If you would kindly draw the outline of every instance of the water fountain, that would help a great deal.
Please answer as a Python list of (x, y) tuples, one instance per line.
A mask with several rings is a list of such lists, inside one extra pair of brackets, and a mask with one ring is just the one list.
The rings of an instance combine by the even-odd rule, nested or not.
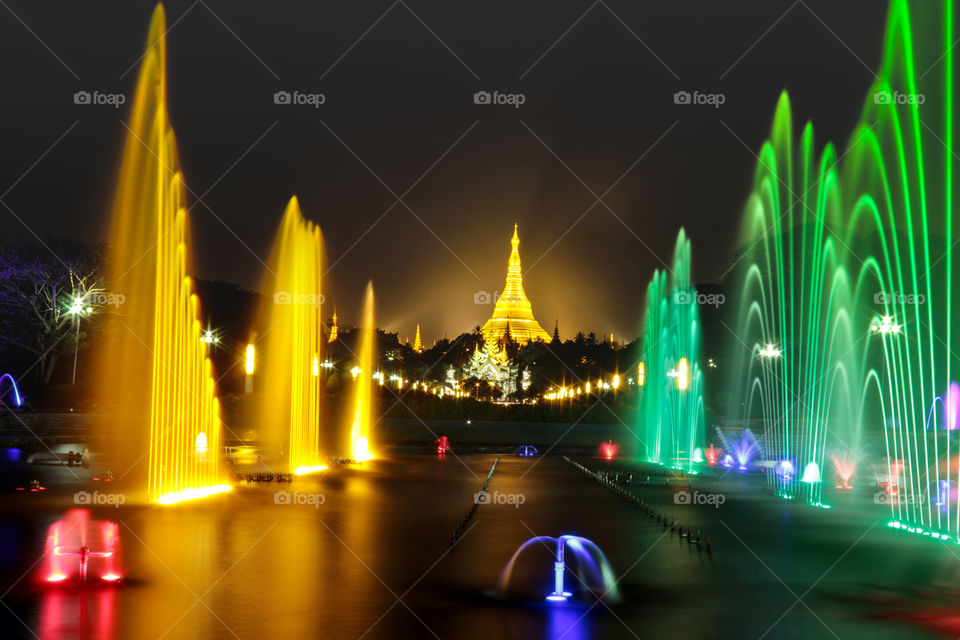
[(521, 445), (514, 450), (514, 454), (523, 457), (533, 457), (539, 455), (539, 451), (535, 446), (531, 445)]
[(715, 447), (715, 446), (712, 442), (707, 449), (703, 451), (703, 455), (707, 462), (711, 466), (715, 466), (718, 462), (723, 454), (723, 450)]
[(435, 447), (437, 454), (442, 456), (445, 454), (452, 452), (452, 447), (450, 442), (449, 437), (444, 435), (437, 438), (433, 443)]
[(325, 444), (329, 455), (342, 455), (342, 450), (335, 450), (332, 442), (321, 443), (320, 399), (321, 395), (320, 361), (323, 357), (321, 276), (324, 243), (319, 227), (303, 218), (296, 196), (288, 202), (275, 239), (261, 289), (264, 295), (260, 311), (261, 325), (266, 328), (261, 341), (261, 350), (259, 408), (260, 439), (270, 448), (287, 449), (290, 470), (298, 475), (326, 469), (321, 444)]
[[(796, 137), (790, 101), (785, 92), (778, 102), (769, 139), (761, 148), (751, 193), (745, 206), (741, 258), (735, 279), (731, 371), (742, 372), (730, 395), (730, 414), (764, 421), (771, 458), (792, 461), (805, 472), (767, 474), (778, 493), (821, 504), (822, 482), (812, 482), (824, 467), (826, 451), (839, 442), (852, 452), (886, 448), (887, 466), (902, 460), (904, 475), (888, 472), (888, 482), (909, 499), (890, 501), (891, 514), (896, 521), (960, 537), (960, 512), (954, 507), (941, 511), (924, 495), (944, 479), (958, 477), (960, 469), (951, 462), (957, 443), (951, 436), (951, 411), (927, 419), (936, 398), (952, 386), (950, 354), (958, 329), (952, 319), (953, 182), (958, 178), (953, 155), (954, 105), (954, 6), (949, 0), (915, 3), (891, 1), (882, 64), (853, 134), (843, 151), (828, 143), (818, 156), (810, 123)], [(946, 469), (937, 463), (946, 455)]]
[(847, 447), (836, 447), (834, 454), (831, 455), (831, 462), (837, 481), (835, 488), (844, 490), (848, 490), (852, 489), (851, 480), (856, 472), (859, 461), (862, 457), (862, 453), (853, 450)]
[(643, 339), (642, 361), (638, 366), (638, 383), (641, 387), (638, 439), (641, 457), (646, 460), (692, 471), (694, 466), (693, 451), (702, 445), (704, 437), (704, 423), (703, 378), (699, 363), (701, 335), (697, 293), (691, 283), (691, 244), (682, 228), (678, 235), (671, 268), (664, 271), (656, 270), (647, 289)]
[(351, 457), (358, 462), (362, 462), (373, 458), (370, 440), (374, 399), (373, 377), (374, 341), (375, 330), (374, 313), (374, 296), (372, 282), (369, 282), (365, 291), (362, 316), (364, 322), (359, 328), (361, 333), (359, 361), (360, 374), (357, 376), (355, 414), (351, 430)]
[(91, 579), (109, 583), (116, 583), (122, 579), (119, 528), (115, 522), (91, 520), (90, 511), (85, 509), (72, 509), (49, 527), (45, 552), (46, 563), (41, 572), (42, 579), (49, 583), (86, 582)]
[[(606, 557), (596, 544), (584, 537), (573, 535), (562, 535), (558, 537), (538, 536), (529, 539), (518, 548), (505, 567), (497, 582), (497, 592), (505, 598), (511, 591), (511, 581), (517, 561), (523, 552), (533, 545), (538, 544), (550, 550), (554, 560), (552, 567), (552, 591), (545, 596), (548, 601), (563, 602), (575, 595), (568, 587), (591, 593), (599, 599), (610, 604), (617, 603), (621, 599), (614, 574)], [(577, 580), (574, 584), (565, 586), (565, 575), (571, 571)], [(566, 562), (567, 550), (571, 551), (575, 560), (572, 567)]]
[(9, 388), (12, 392), (12, 397), (14, 401), (14, 406), (18, 408), (22, 406), (22, 399), (15, 381), (11, 374), (5, 373), (0, 376), (0, 405), (4, 405), (2, 389), (4, 381), (7, 381)]
[(600, 457), (606, 460), (612, 460), (619, 456), (620, 446), (616, 444), (611, 440), (600, 444), (598, 452)]
[(175, 139), (167, 113), (165, 14), (160, 4), (152, 16), (148, 40), (136, 86), (113, 207), (109, 245), (111, 249), (110, 288), (122, 293), (126, 302), (116, 313), (106, 314), (103, 347), (99, 350), (96, 378), (99, 382), (98, 407), (106, 409), (99, 418), (110, 464), (141, 480), (151, 501), (167, 504), (227, 490), (217, 456), (200, 459), (195, 450), (196, 437), (203, 432), (211, 451), (219, 451), (221, 424), (211, 365), (201, 334), (199, 303), (190, 274), (189, 228), (183, 175), (179, 169)]

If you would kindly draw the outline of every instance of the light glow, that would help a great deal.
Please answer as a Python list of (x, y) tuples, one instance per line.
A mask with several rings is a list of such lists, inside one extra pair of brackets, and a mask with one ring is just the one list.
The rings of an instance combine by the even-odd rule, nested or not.
[(245, 361), (245, 369), (246, 375), (251, 375), (254, 373), (255, 365), (255, 348), (253, 344), (248, 344), (246, 348)]
[(163, 505), (170, 505), (188, 501), (207, 497), (232, 490), (231, 485), (222, 484), (206, 487), (186, 489), (176, 492), (166, 493), (156, 498), (156, 502)]
[(316, 472), (326, 470), (329, 468), (325, 465), (315, 465), (313, 466), (300, 466), (293, 470), (294, 474), (299, 476), (301, 475), (305, 475)]

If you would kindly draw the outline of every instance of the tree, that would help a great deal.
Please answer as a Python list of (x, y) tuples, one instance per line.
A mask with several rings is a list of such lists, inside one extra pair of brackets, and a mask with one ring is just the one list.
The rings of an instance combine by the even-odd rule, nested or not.
[(87, 333), (82, 331), (76, 312), (91, 309), (101, 302), (103, 291), (97, 284), (104, 253), (102, 246), (85, 244), (77, 241), (51, 241), (42, 244), (10, 244), (0, 248), (0, 348), (14, 347), (27, 351), (36, 358), (35, 375), (41, 386), (48, 385), (60, 356), (73, 352), (82, 345)]

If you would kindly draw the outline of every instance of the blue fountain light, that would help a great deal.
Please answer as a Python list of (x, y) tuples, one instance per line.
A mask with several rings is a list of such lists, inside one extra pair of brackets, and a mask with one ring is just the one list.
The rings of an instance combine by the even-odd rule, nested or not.
[(550, 601), (565, 601), (568, 597), (572, 596), (572, 593), (564, 590), (564, 575), (565, 571), (564, 550), (564, 535), (557, 540), (556, 553), (556, 561), (554, 564), (554, 591), (545, 598)]
[(600, 598), (609, 602), (619, 602), (620, 598), (615, 576), (605, 556), (596, 544), (584, 537), (573, 535), (563, 535), (555, 538), (550, 536), (539, 536), (529, 539), (520, 546), (507, 564), (498, 581), (498, 591), (502, 594), (506, 594), (515, 563), (522, 552), (536, 542), (546, 546), (554, 544), (555, 560), (553, 564), (554, 582), (553, 591), (546, 596), (546, 600), (552, 602), (564, 602), (574, 594), (566, 589), (564, 582), (567, 569), (565, 554), (567, 547), (573, 553), (576, 560), (571, 566), (571, 570), (581, 586), (591, 591)]
[(2, 398), (2, 384), (5, 379), (8, 380), (13, 392), (14, 400), (17, 407), (22, 407), (22, 402), (18, 388), (12, 375), (8, 373), (0, 375), (0, 398)]

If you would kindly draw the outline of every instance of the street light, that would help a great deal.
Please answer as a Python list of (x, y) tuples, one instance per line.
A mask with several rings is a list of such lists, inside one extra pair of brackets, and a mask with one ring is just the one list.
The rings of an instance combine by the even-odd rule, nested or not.
[(72, 384), (75, 384), (76, 378), (80, 325), (80, 317), (90, 313), (94, 310), (89, 306), (85, 306), (84, 301), (86, 294), (81, 296), (75, 297), (67, 312), (75, 318), (76, 324), (76, 332), (75, 349), (72, 378)]

